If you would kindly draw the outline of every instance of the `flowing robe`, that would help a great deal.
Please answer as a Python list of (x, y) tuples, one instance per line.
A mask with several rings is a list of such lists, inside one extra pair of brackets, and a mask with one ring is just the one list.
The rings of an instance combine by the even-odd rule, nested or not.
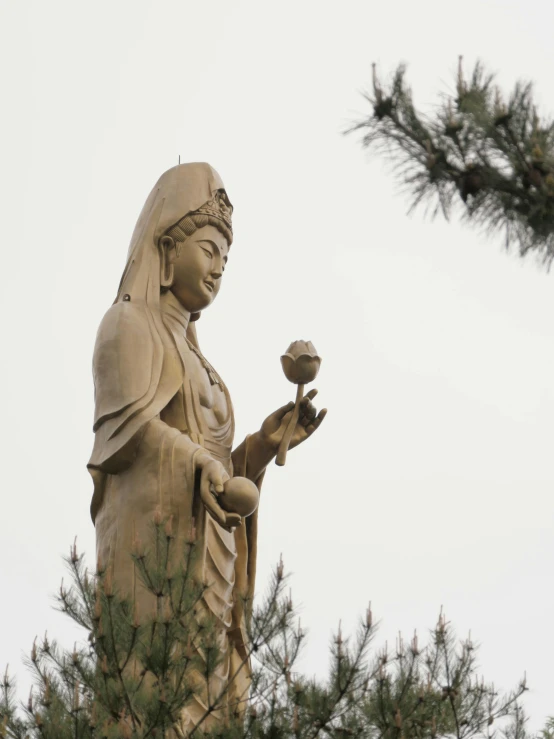
[[(112, 570), (115, 587), (135, 601), (139, 615), (153, 615), (154, 601), (139, 579), (131, 554), (135, 541), (148, 542), (154, 513), (158, 509), (164, 518), (171, 516), (177, 551), (183, 551), (194, 521), (201, 552), (199, 576), (207, 586), (201, 606), (216, 617), (219, 628), (219, 643), (225, 657), (210, 687), (216, 695), (243, 662), (230, 695), (236, 699), (245, 698), (248, 692), (249, 676), (242, 598), (252, 596), (255, 571), (257, 513), (253, 514), (232, 532), (223, 529), (207, 512), (200, 500), (195, 459), (200, 451), (209, 454), (223, 465), (230, 476), (246, 474), (247, 442), (231, 453), (234, 429), (233, 407), (227, 390), (218, 375), (212, 392), (221, 394), (219, 419), (203, 400), (202, 383), (209, 382), (208, 372), (192, 341), (187, 341), (188, 317), (172, 293), (168, 292), (160, 299), (160, 318), (163, 325), (160, 375), (154, 390), (151, 379), (156, 365), (148, 314), (143, 306), (124, 301), (115, 304), (107, 313), (99, 330), (94, 355), (94, 369), (96, 400), (95, 445), (89, 466), (95, 485), (91, 511), (96, 530), (98, 559)], [(205, 713), (207, 698), (200, 693), (184, 714), (183, 729)]]

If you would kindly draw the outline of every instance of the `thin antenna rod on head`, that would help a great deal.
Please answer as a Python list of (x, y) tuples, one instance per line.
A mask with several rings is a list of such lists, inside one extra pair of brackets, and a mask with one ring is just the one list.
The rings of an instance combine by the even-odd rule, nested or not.
[(179, 154), (178, 159), (178, 164), (180, 165), (181, 162), (180, 161), (181, 158)]

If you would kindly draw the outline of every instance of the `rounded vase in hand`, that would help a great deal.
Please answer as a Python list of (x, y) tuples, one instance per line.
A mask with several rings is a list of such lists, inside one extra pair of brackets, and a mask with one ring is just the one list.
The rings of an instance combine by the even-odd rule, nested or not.
[(239, 476), (231, 478), (224, 483), (224, 491), (218, 495), (218, 502), (222, 509), (229, 513), (236, 513), (243, 517), (248, 517), (257, 509), (259, 502), (259, 491), (256, 485), (250, 480)]

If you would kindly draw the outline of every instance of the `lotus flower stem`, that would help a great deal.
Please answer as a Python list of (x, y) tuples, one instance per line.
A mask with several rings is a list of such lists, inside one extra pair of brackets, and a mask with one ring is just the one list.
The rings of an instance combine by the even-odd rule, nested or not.
[(285, 465), (287, 453), (291, 439), (298, 421), (300, 409), (300, 404), (304, 396), (304, 384), (298, 384), (296, 400), (292, 415), (290, 419), (282, 439), (280, 443), (276, 460), (276, 465), (283, 466)]

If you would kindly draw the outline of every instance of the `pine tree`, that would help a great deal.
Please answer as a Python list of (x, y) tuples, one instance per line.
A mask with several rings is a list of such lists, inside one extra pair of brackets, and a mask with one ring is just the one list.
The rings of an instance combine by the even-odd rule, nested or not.
[[(249, 654), (253, 672), (251, 691), (217, 729), (207, 729), (208, 716), (226, 705), (226, 688), (212, 697), (205, 714), (187, 736), (234, 739), (434, 739), (438, 737), (526, 739), (525, 720), (519, 700), (527, 688), (524, 680), (509, 694), (502, 694), (477, 677), (476, 650), (470, 639), (459, 643), (442, 613), (426, 647), (420, 647), (416, 634), (407, 644), (399, 635), (394, 649), (371, 650), (376, 627), (369, 608), (354, 638), (343, 637), (340, 627), (331, 644), (328, 676), (324, 678), (306, 677), (297, 670), (297, 661), (306, 637), (295, 613), (282, 563), (278, 564), (266, 594), (249, 618)], [(145, 586), (156, 598), (157, 612), (148, 622), (138, 623), (132, 604), (115, 593), (109, 570), (100, 569), (91, 577), (74, 544), (67, 559), (73, 582), (69, 589), (62, 585), (57, 596), (58, 607), (85, 630), (83, 642), (69, 650), (46, 637), (34, 643), (27, 663), (34, 674), (34, 687), (27, 703), (19, 707), (14, 683), (6, 671), (0, 685), (0, 737), (12, 739), (166, 739), (185, 736), (179, 728), (179, 715), (199, 686), (199, 665), (207, 684), (220, 658), (215, 623), (197, 623), (194, 608), (204, 591), (192, 576), (199, 545), (188, 542), (177, 567), (169, 568), (175, 544), (169, 522), (158, 521), (154, 524), (151, 550), (132, 553)], [(551, 727), (546, 727), (542, 739), (551, 739)], [(207, 658), (197, 661), (197, 649)]]
[(381, 84), (373, 64), (373, 92), (365, 96), (372, 109), (371, 114), (353, 125), (346, 133), (363, 132), (362, 146), (381, 152), (395, 163), (396, 172), (412, 199), (411, 209), (426, 201), (434, 215), (440, 210), (447, 219), (456, 204), (461, 204), (466, 219), (493, 232), (504, 231), (506, 247), (517, 242), (521, 256), (533, 251), (548, 266), (554, 255), (554, 123), (539, 116), (533, 97), (532, 84), (519, 82), (506, 100), (492, 75), (486, 71), (481, 63), (476, 64), (469, 79), (464, 78), (461, 56), (454, 93), (443, 95), (436, 113), (430, 116), (421, 115), (414, 106), (411, 90), (405, 80), (405, 65), (398, 66), (390, 85)]

